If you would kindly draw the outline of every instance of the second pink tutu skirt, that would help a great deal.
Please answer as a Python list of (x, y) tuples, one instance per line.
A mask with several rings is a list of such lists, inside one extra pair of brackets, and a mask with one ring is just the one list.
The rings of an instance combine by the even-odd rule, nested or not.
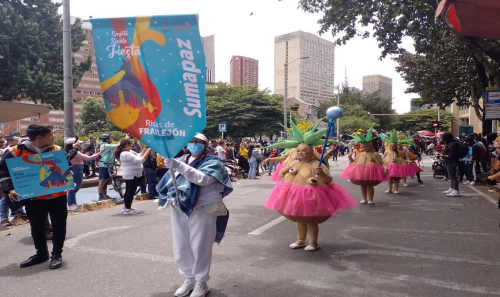
[(381, 182), (386, 180), (386, 177), (384, 173), (384, 168), (382, 165), (360, 164), (351, 164), (344, 169), (340, 175), (341, 178), (349, 180), (372, 181), (377, 181)]
[(389, 172), (387, 176), (389, 178), (398, 178), (413, 177), (417, 174), (416, 173), (415, 169), (409, 164), (405, 165), (395, 164), (391, 164), (387, 165), (388, 172)]
[(422, 172), (422, 169), (415, 163), (417, 162), (412, 162), (408, 164), (410, 165), (409, 166), (416, 172), (414, 173), (421, 172)]
[(271, 179), (273, 181), (277, 182), (281, 181), (280, 171), (286, 166), (281, 162), (279, 162), (276, 168), (274, 173), (272, 174)]
[(300, 186), (288, 183), (283, 183), (279, 182), (274, 188), (264, 206), (269, 209), (275, 210), (286, 215), (300, 217), (318, 217), (331, 216), (335, 215), (338, 211), (351, 209), (357, 206), (358, 204), (348, 191), (341, 186), (336, 184), (331, 184), (323, 186)]

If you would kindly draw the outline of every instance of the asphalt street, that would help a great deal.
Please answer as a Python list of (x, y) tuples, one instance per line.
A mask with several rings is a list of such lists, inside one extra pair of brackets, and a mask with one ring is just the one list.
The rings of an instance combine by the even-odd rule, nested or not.
[[(462, 198), (447, 198), (441, 192), (449, 188), (449, 183), (431, 177), (430, 160), (426, 160), (423, 187), (414, 180), (409, 180), (409, 187), (400, 187), (401, 195), (384, 194), (386, 184), (377, 186), (374, 206), (362, 205), (349, 212), (341, 213), (320, 225), (320, 251), (290, 250), (289, 245), (295, 241), (295, 225), (275, 212), (265, 209), (263, 205), (274, 184), (266, 175), (255, 181), (245, 180), (234, 184), (235, 190), (225, 201), (230, 212), (230, 219), (226, 237), (214, 250), (210, 297), (233, 296), (432, 296), (447, 297), (500, 296), (500, 211), (494, 203), (498, 198), (484, 187), (461, 187)], [(61, 269), (50, 271), (47, 263), (24, 269), (18, 268), (19, 263), (34, 253), (29, 225), (0, 231), (0, 296), (171, 296), (183, 280), (173, 262), (170, 210), (158, 211), (153, 200), (133, 203), (145, 213), (137, 216), (123, 216), (120, 207), (72, 215), (68, 218), (68, 233), (63, 259), (65, 264)], [(340, 172), (348, 164), (345, 157), (332, 165), (333, 180), (348, 189), (359, 201), (360, 189), (339, 177)], [(92, 196), (96, 188), (82, 190), (81, 198)]]

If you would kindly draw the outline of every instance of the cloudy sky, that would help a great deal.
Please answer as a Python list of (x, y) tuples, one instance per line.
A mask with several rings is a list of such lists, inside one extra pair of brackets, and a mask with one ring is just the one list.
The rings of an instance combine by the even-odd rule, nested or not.
[[(200, 28), (202, 36), (215, 35), (216, 69), (216, 77), (217, 81), (229, 82), (229, 65), (232, 54), (246, 56), (259, 60), (259, 80), (260, 88), (274, 88), (274, 36), (300, 30), (316, 34), (319, 30), (318, 20), (321, 15), (309, 14), (297, 9), (298, 0), (285, 0), (281, 2), (277, 0), (187, 0), (176, 1), (170, 0), (146, 0), (134, 1), (112, 0), (71, 0), (71, 15), (87, 19), (91, 16), (95, 18), (122, 17), (141, 15), (200, 14)], [(349, 85), (362, 88), (362, 75), (379, 74), (393, 78), (393, 107), (399, 114), (410, 110), (410, 99), (417, 96), (413, 94), (405, 94), (406, 84), (395, 70), (396, 65), (390, 58), (379, 61), (380, 51), (374, 38), (366, 39), (356, 38), (347, 44), (336, 48), (335, 84), (340, 84), (344, 79), (346, 69)], [(334, 37), (329, 34), (323, 34), (323, 38), (333, 41)]]

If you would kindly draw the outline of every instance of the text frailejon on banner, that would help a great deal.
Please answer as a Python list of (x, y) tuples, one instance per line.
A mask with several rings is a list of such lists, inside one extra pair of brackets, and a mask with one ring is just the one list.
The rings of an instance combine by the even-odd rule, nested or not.
[(155, 16), (106, 19), (91, 19), (93, 39), (100, 82), (109, 118), (117, 126), (165, 157), (173, 157), (199, 132), (206, 127), (205, 82), (205, 59), (201, 37), (199, 31), (197, 15), (176, 15), (174, 16)]
[(74, 188), (74, 181), (68, 163), (66, 155), (64, 151), (55, 151), (40, 154), (30, 155), (22, 157), (8, 159), (6, 160), (15, 191), (20, 195), (19, 200), (22, 200), (65, 191)]

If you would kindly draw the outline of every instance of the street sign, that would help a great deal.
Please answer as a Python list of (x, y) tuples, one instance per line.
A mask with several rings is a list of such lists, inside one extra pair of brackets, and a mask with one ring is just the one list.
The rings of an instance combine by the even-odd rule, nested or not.
[(486, 93), (486, 103), (490, 103), (491, 104), (496, 103), (500, 103), (500, 90), (498, 89), (494, 89), (496, 90), (488, 90)]
[(485, 119), (488, 120), (500, 120), (500, 90), (498, 89), (489, 89), (486, 93), (485, 115)]
[(227, 132), (227, 124), (225, 123), (219, 123), (218, 126), (219, 127), (218, 130), (220, 133), (224, 133)]

